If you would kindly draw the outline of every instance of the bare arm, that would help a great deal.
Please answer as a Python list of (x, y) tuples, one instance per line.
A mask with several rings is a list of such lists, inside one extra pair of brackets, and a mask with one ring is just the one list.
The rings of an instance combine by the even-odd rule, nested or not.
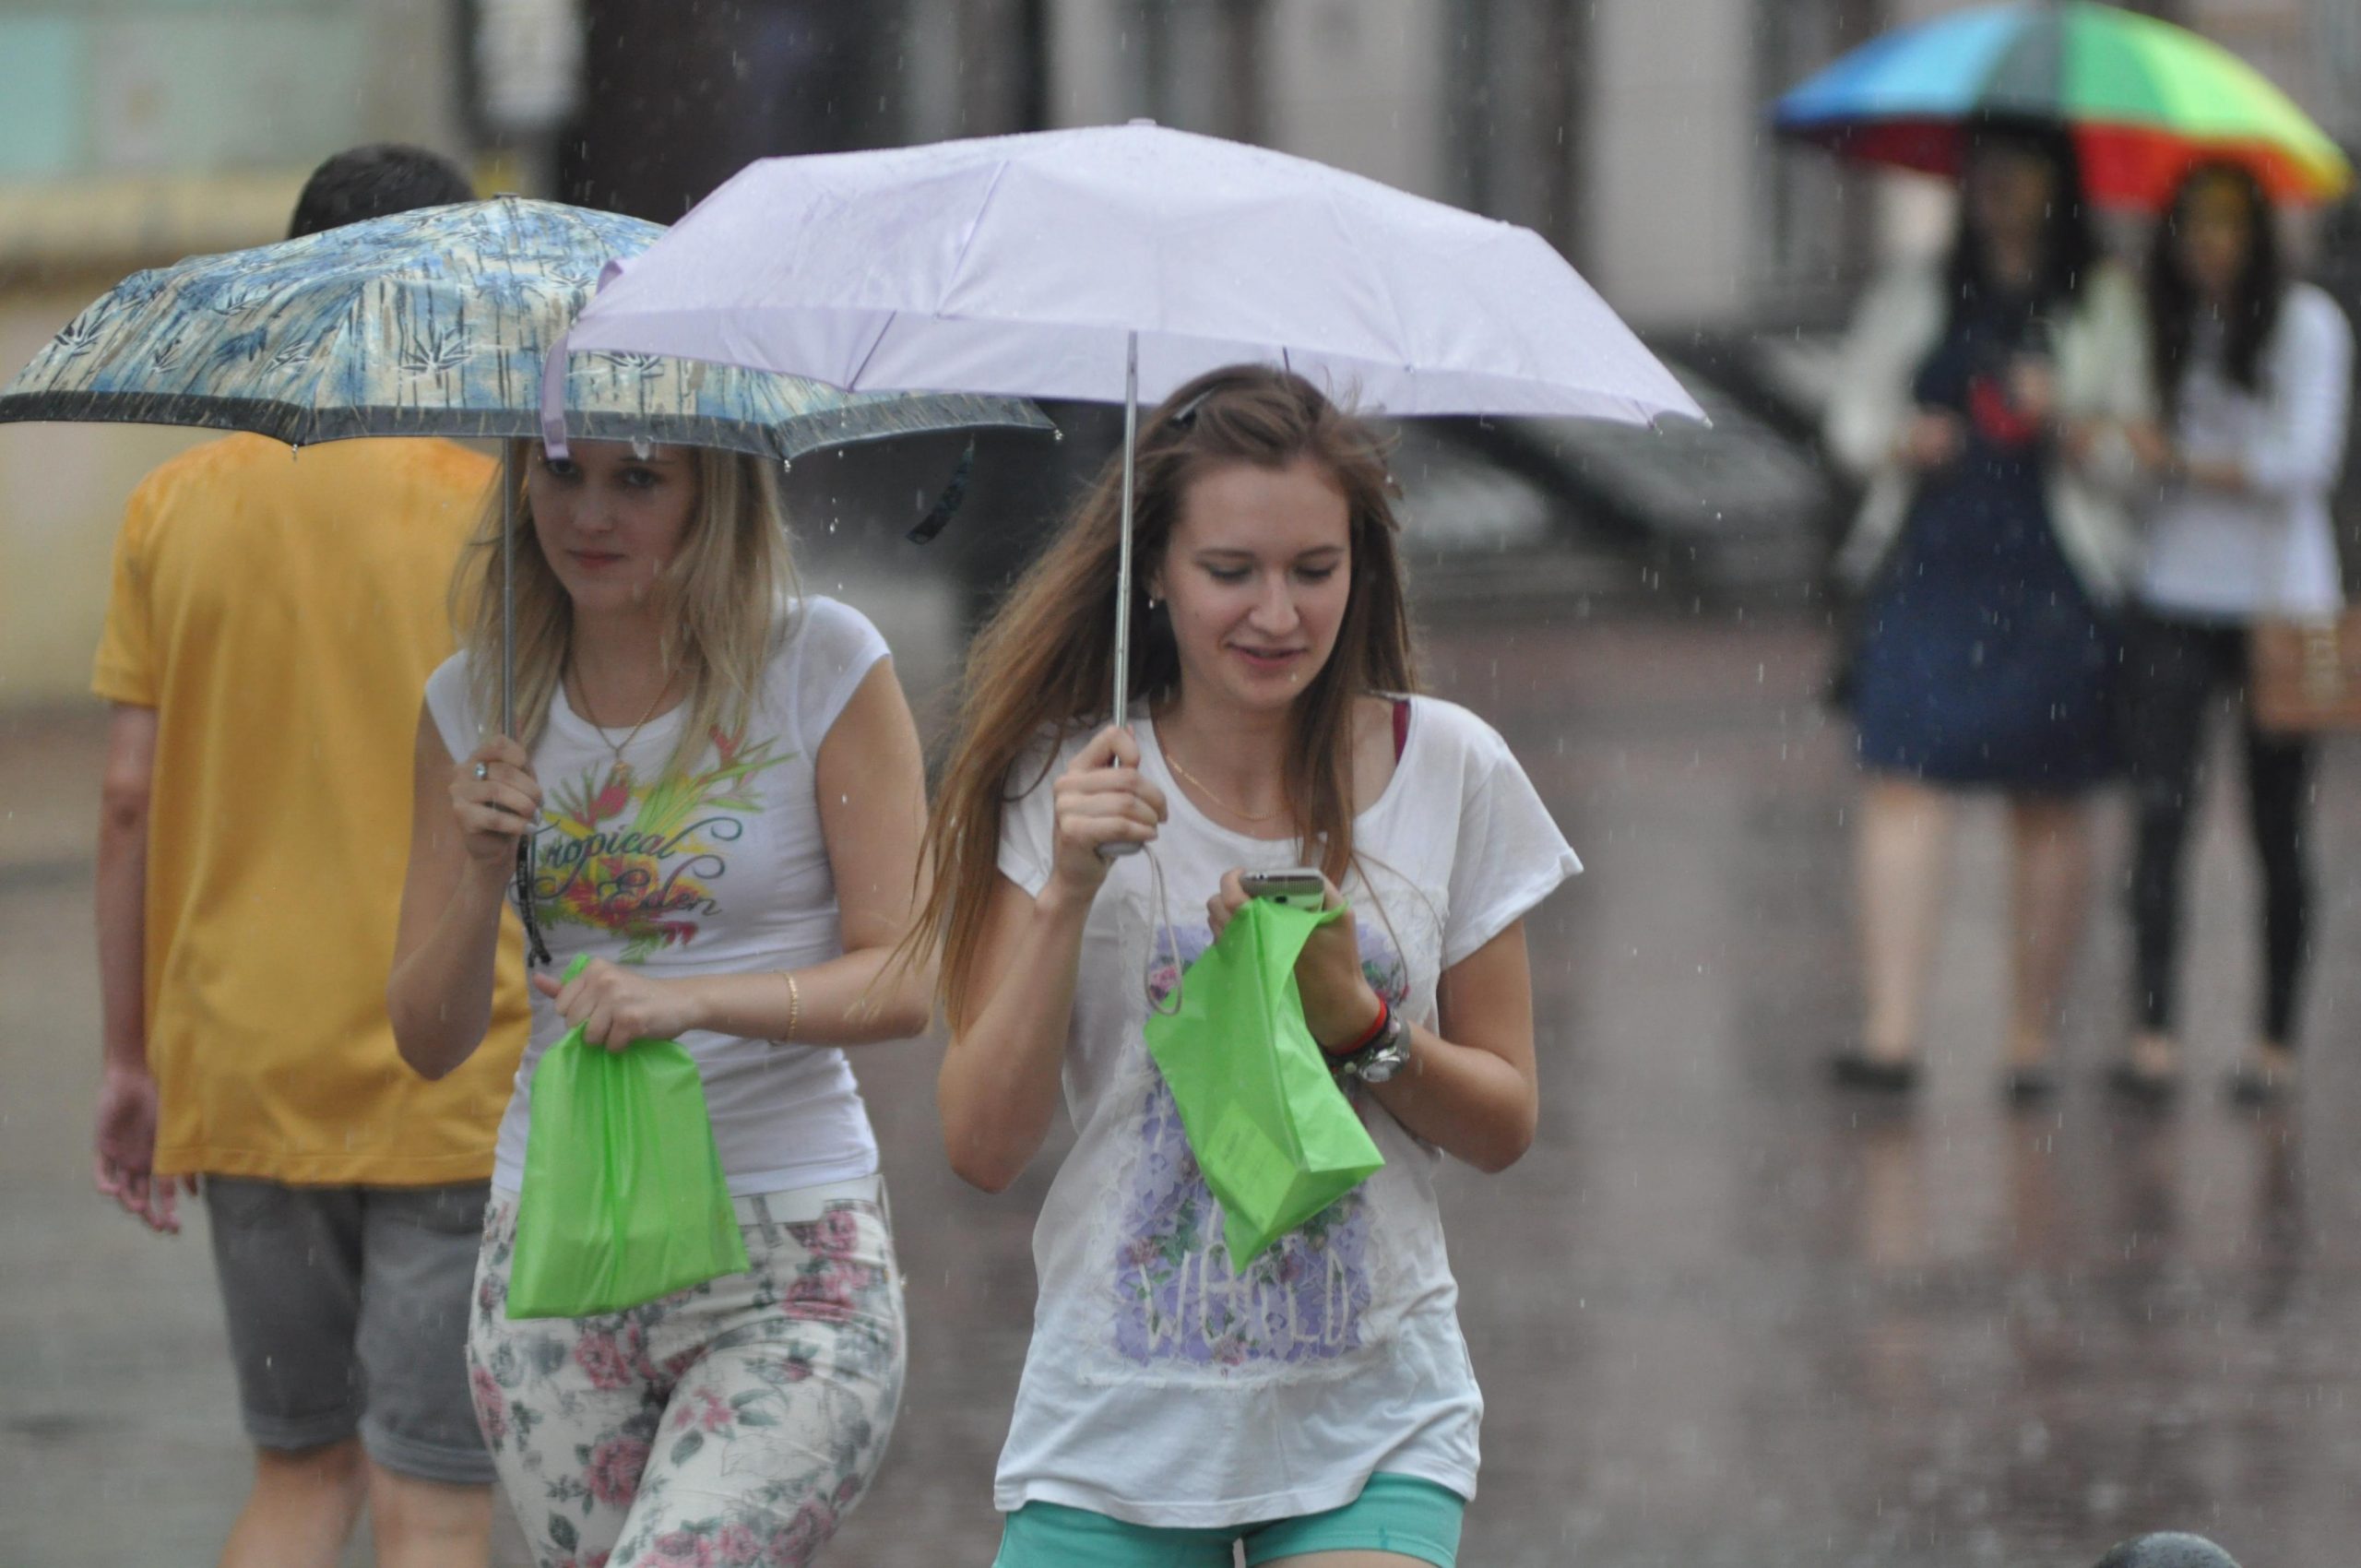
[(1055, 782), (1057, 824), (1051, 874), (1037, 898), (1003, 875), (982, 911), (955, 911), (955, 919), (984, 919), (988, 929), (977, 963), (991, 987), (973, 1019), (955, 1019), (938, 1080), (938, 1103), (949, 1160), (959, 1177), (989, 1192), (1003, 1191), (1038, 1150), (1056, 1111), (1085, 929), (1092, 905), (1109, 871), (1099, 847), (1109, 842), (1151, 842), (1167, 812), (1161, 793), (1138, 774), (1139, 750), (1127, 731), (1111, 728), (1095, 738)]
[[(1538, 1116), (1528, 959), (1522, 921), (1513, 923), (1440, 977), (1437, 994), (1440, 1031), (1415, 1025), (1408, 1027), (1409, 1058), (1394, 1078), (1370, 1087), (1381, 1104), (1411, 1132), (1487, 1172), (1499, 1172), (1515, 1162), (1530, 1146)], [(1382, 1004), (1362, 969), (1355, 922), (1350, 918), (1329, 921), (1308, 938), (1295, 968), (1308, 1028), (1323, 1051), (1347, 1054), (1375, 1028)], [(1209, 921), (1217, 935), (1247, 899), (1239, 871), (1231, 871), (1208, 906)], [(1332, 885), (1327, 890), (1332, 908), (1343, 902)]]
[(119, 702), (113, 707), (102, 778), (95, 893), (103, 1071), (94, 1128), (94, 1182), (99, 1191), (160, 1232), (177, 1232), (175, 1180), (152, 1177), (159, 1104), (147, 1054), (145, 1000), (145, 907), (148, 844), (159, 721), (156, 708)]
[[(398, 1049), (412, 1069), (437, 1079), (459, 1066), (481, 1045), (491, 1021), (502, 911), (517, 842), (538, 811), (540, 797), (522, 748), (505, 738), (488, 742), (463, 764), (454, 764), (429, 713), (421, 707), (413, 758), (414, 798), (411, 839), (386, 1002)], [(471, 774), (476, 762), (483, 761), (492, 777), (479, 783)]]
[(147, 850), (159, 717), (155, 708), (118, 703), (113, 707), (102, 780), (95, 895), (104, 1063), (108, 1071), (148, 1072), (145, 1035), (144, 958)]
[(996, 883), (984, 916), (989, 930), (978, 960), (980, 972), (997, 980), (975, 1020), (953, 1033), (938, 1078), (938, 1107), (950, 1164), (962, 1179), (988, 1192), (1003, 1191), (1021, 1172), (1045, 1140), (1058, 1106), (1082, 943), (1091, 899), (1068, 897), (1052, 884), (1037, 900), (1003, 875)]
[(1372, 1088), (1376, 1098), (1409, 1131), (1490, 1174), (1505, 1170), (1527, 1151), (1536, 1130), (1538, 1098), (1527, 948), (1521, 921), (1443, 973), (1438, 984), (1439, 1020), (1444, 1034), (1413, 1025), (1409, 1060), (1394, 1078)]

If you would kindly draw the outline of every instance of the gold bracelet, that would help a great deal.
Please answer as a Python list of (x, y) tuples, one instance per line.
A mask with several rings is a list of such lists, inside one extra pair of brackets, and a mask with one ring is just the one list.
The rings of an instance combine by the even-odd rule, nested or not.
[(777, 972), (785, 980), (788, 988), (789, 1006), (787, 1025), (779, 1039), (782, 1043), (792, 1042), (796, 1038), (800, 1025), (801, 1008), (800, 988), (793, 972), (782, 970)]

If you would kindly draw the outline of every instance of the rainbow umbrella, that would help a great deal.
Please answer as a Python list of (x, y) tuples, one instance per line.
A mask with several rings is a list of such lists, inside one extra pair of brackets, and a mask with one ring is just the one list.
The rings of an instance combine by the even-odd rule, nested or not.
[(2353, 167), (2333, 141), (2281, 91), (2236, 56), (2192, 32), (2162, 20), (2085, 0), (2021, 0), (1967, 9), (1884, 34), (1849, 53), (1778, 100), (1772, 113), (1776, 130), (1856, 160), (1941, 174), (1957, 173), (1963, 125), (1984, 115), (2062, 121), (2074, 131), (2091, 198), (2106, 205), (2160, 208), (2189, 165), (2201, 159), (2234, 158), (2255, 171), (2275, 200), (2303, 204), (2333, 199), (2352, 185)]

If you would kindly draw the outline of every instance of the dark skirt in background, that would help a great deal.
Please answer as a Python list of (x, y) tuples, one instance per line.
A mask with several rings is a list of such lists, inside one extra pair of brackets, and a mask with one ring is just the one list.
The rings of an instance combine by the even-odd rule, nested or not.
[(1922, 406), (1957, 410), (1971, 432), (1960, 459), (1923, 479), (1892, 552), (1862, 602), (1850, 689), (1863, 766), (1945, 786), (2037, 794), (2076, 794), (2112, 777), (2118, 760), (2111, 695), (2120, 656), (2115, 626), (2092, 603), (2056, 540), (2044, 491), (2049, 444), (2010, 429), (2005, 410), (1995, 412), (2003, 354), (2013, 351), (2008, 320), (1990, 315), (1954, 327), (1920, 372), (1916, 396)]

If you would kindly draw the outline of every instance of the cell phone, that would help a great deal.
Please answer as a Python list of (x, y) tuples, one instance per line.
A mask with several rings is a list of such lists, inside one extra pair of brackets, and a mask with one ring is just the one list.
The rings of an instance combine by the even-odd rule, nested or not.
[(1250, 897), (1267, 898), (1284, 907), (1317, 912), (1325, 906), (1325, 885), (1321, 873), (1315, 868), (1293, 868), (1284, 870), (1243, 873), (1240, 879), (1243, 889)]

